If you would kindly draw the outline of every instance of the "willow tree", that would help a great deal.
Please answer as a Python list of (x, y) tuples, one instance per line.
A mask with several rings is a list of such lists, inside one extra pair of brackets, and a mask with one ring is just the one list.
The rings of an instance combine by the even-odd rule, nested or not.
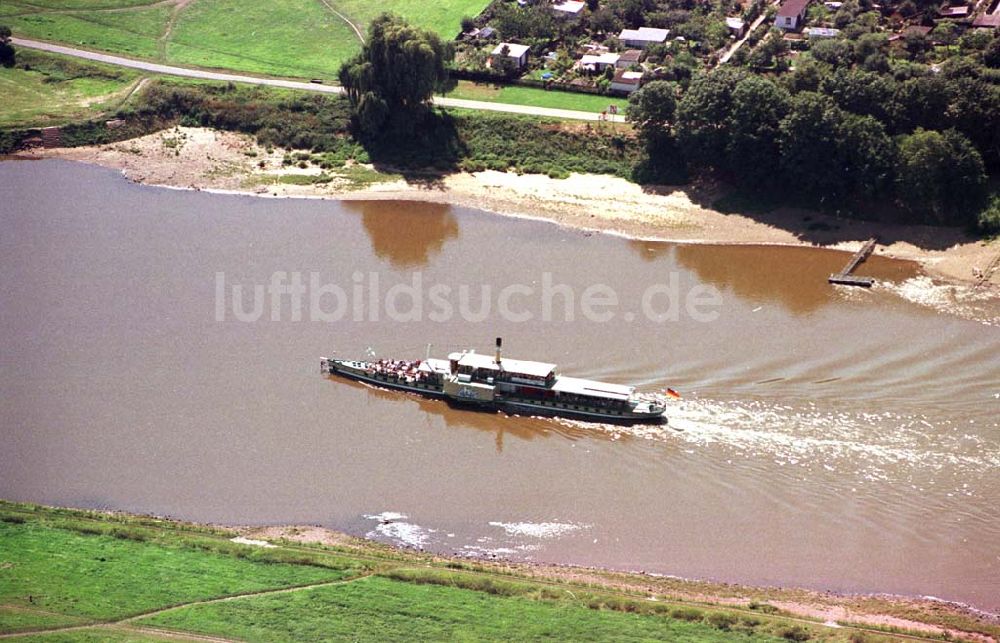
[(436, 33), (410, 26), (400, 16), (384, 13), (375, 18), (369, 28), (368, 37), (361, 52), (342, 66), (339, 73), (339, 79), (347, 94), (362, 132), (371, 135), (385, 131), (387, 127), (396, 127), (413, 123), (427, 110), (434, 92), (442, 87), (447, 78), (446, 63), (451, 60), (453, 53), (450, 46), (442, 41)]

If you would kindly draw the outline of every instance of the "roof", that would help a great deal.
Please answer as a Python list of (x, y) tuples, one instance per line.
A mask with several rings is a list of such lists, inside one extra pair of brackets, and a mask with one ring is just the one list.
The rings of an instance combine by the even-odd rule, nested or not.
[(777, 13), (777, 17), (792, 17), (800, 15), (809, 4), (809, 0), (786, 0), (782, 4)]
[(968, 15), (970, 7), (962, 5), (963, 6), (955, 6), (943, 8), (939, 11), (939, 15), (946, 17), (960, 17)]
[(500, 370), (500, 366), (509, 373), (525, 375), (535, 377), (545, 377), (556, 368), (555, 364), (531, 361), (502, 358), (499, 367), (492, 355), (470, 352), (466, 353), (453, 353), (449, 355), (449, 359), (458, 360), (459, 366), (465, 366), (475, 369)]
[(581, 12), (585, 5), (585, 2), (577, 0), (565, 0), (553, 5), (553, 10), (554, 10), (570, 14), (577, 14)]
[(597, 55), (585, 55), (581, 57), (580, 62), (583, 65), (593, 65), (598, 64), (613, 65), (619, 61), (620, 55), (616, 53), (611, 53), (610, 52)]
[(619, 39), (623, 41), (664, 42), (669, 34), (669, 30), (655, 28), (641, 27), (637, 29), (623, 29), (619, 35)]
[(504, 47), (508, 47), (508, 56), (516, 58), (519, 58), (529, 50), (529, 46), (515, 43), (506, 43), (502, 42), (496, 46), (492, 52), (492, 55), (500, 55)]
[(614, 74), (613, 83), (616, 83), (632, 85), (638, 85), (643, 77), (643, 72), (635, 71), (620, 70)]
[(624, 62), (638, 62), (643, 54), (643, 50), (634, 49), (623, 51), (620, 55), (619, 61)]
[(919, 25), (912, 25), (903, 30), (903, 35), (922, 35), (926, 36), (932, 31), (932, 27), (925, 26)]
[(840, 29), (817, 27), (812, 27), (805, 30), (809, 37), (835, 37), (840, 33)]
[(973, 22), (973, 27), (1000, 28), (1000, 13), (987, 15), (985, 14), (977, 17)]
[(590, 380), (560, 376), (551, 388), (555, 391), (568, 394), (598, 396), (615, 399), (624, 400), (628, 399), (634, 391), (634, 387)]
[(488, 38), (494, 35), (495, 30), (492, 26), (487, 26), (478, 31), (476, 35), (480, 38)]
[(737, 17), (726, 17), (725, 20), (727, 27), (735, 29), (742, 29), (745, 25), (744, 21)]

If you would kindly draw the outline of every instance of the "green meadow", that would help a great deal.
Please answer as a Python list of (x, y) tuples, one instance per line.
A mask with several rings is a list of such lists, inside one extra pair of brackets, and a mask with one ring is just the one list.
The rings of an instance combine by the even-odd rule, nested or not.
[(514, 568), (438, 558), (356, 540), (333, 546), (277, 541), (271, 548), (233, 542), (234, 531), (146, 517), (58, 509), (0, 501), (0, 633), (36, 641), (139, 641), (202, 635), (232, 637), (250, 641), (351, 640), (605, 640), (628, 641), (669, 640), (711, 643), (725, 641), (881, 641), (890, 637), (786, 617), (776, 610), (682, 602), (674, 598), (552, 578), (523, 576)]
[(359, 0), (198, 0), (155, 3), (150, 0), (6, 0), (0, 4), (0, 17), (17, 35), (162, 62), (289, 77), (334, 79), (342, 62), (360, 50), (361, 42), (355, 28), (364, 35), (371, 19), (384, 10), (400, 13), (414, 25), (434, 30), (448, 41), (457, 35), (462, 17), (478, 15), (489, 2), (485, 0), (427, 0), (418, 3), (401, 0), (370, 2)]

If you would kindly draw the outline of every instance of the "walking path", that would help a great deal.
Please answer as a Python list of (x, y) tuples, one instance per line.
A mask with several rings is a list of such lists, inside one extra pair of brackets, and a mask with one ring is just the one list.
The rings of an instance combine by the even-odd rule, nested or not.
[[(211, 71), (201, 69), (168, 65), (96, 52), (46, 42), (14, 37), (12, 41), (15, 45), (79, 58), (161, 74), (227, 82), (236, 82), (331, 94), (343, 93), (342, 87), (305, 82)], [(435, 106), (520, 114), (563, 119), (597, 121), (601, 119), (600, 113), (571, 110), (441, 97), (435, 97), (431, 100)]]

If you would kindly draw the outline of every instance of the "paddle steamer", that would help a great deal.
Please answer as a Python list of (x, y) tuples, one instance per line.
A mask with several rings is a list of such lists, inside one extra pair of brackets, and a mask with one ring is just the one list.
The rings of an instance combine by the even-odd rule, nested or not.
[(321, 357), (321, 371), (325, 374), (341, 376), (384, 388), (400, 390), (443, 399), (450, 403), (506, 412), (512, 414), (558, 416), (594, 421), (632, 424), (665, 422), (665, 396), (638, 393), (634, 387), (564, 376), (557, 373), (556, 364), (505, 358), (501, 356), (502, 339), (497, 337), (495, 356), (468, 351), (451, 353), (446, 360), (431, 358), (413, 361), (389, 360), (347, 360)]

